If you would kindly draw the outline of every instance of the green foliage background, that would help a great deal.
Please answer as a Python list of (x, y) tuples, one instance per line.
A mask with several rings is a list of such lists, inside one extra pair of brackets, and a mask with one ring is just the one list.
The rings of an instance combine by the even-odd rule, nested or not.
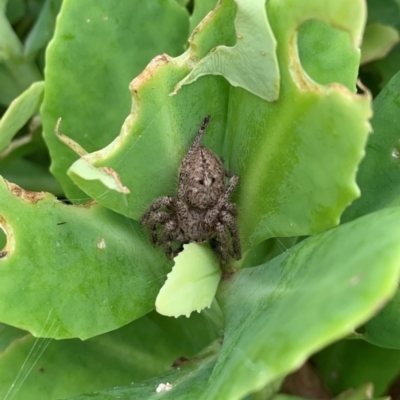
[[(400, 46), (400, 1), (396, 0), (268, 0), (127, 1), (93, 0), (0, 0), (0, 248), (0, 398), (5, 399), (193, 399), (250, 400), (318, 398), (317, 387), (324, 387), (324, 398), (370, 398), (390, 395), (400, 374), (400, 316), (398, 286), (400, 271)], [(204, 115), (212, 116), (204, 141), (241, 180), (232, 200), (238, 205), (243, 258), (233, 264), (231, 273), (220, 275), (215, 255), (205, 246), (187, 245), (176, 263), (168, 260), (160, 249), (152, 247), (138, 220), (145, 208), (160, 195), (175, 195), (177, 169)], [(293, 387), (288, 382), (307, 367), (311, 369), (314, 383), (309, 392), (301, 380)], [(154, 311), (157, 297), (157, 310), (180, 318), (165, 317)], [(206, 303), (212, 306), (196, 314)]]

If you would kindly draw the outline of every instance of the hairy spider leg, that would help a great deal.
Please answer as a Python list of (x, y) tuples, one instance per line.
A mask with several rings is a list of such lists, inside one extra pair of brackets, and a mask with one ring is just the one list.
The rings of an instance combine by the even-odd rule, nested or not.
[(158, 245), (162, 242), (160, 238), (158, 238), (157, 229), (157, 225), (165, 223), (171, 219), (172, 215), (173, 214), (163, 211), (157, 211), (159, 212), (154, 212), (148, 219), (146, 224), (151, 232), (151, 240), (154, 245)]
[(200, 146), (200, 143), (207, 127), (209, 123), (211, 117), (208, 114), (203, 120), (202, 124), (196, 135), (194, 140), (187, 154), (186, 158), (189, 158), (187, 157)]
[(184, 235), (180, 231), (177, 222), (174, 220), (169, 220), (165, 225), (160, 237), (160, 244), (163, 244), (164, 250), (168, 258), (174, 258), (178, 254), (181, 248), (173, 249), (171, 243), (172, 241), (176, 241), (180, 242), (185, 241)]
[(175, 199), (169, 196), (165, 196), (158, 199), (153, 203), (152, 203), (142, 216), (139, 222), (142, 224), (146, 224), (150, 217), (152, 213), (156, 211), (163, 206), (171, 209), (172, 210), (174, 209), (175, 201)]
[(228, 238), (226, 233), (224, 225), (220, 222), (218, 222), (215, 226), (216, 231), (218, 235), (219, 242), (219, 246), (215, 249), (218, 253), (220, 256), (221, 264), (226, 265), (229, 259), (229, 257)]
[(232, 256), (238, 261), (241, 257), (241, 248), (238, 229), (236, 221), (233, 215), (230, 213), (226, 211), (222, 211), (220, 215), (220, 219), (223, 224), (227, 226), (230, 232), (232, 240), (232, 244), (233, 252)]
[(213, 226), (214, 222), (221, 210), (228, 202), (230, 195), (236, 186), (239, 180), (238, 176), (230, 173), (226, 171), (226, 175), (230, 177), (227, 188), (224, 193), (219, 199), (216, 205), (211, 209), (207, 212), (204, 221), (207, 226)]

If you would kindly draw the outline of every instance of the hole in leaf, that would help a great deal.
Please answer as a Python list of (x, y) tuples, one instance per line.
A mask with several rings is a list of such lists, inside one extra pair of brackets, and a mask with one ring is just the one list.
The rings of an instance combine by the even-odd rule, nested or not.
[(7, 236), (3, 229), (0, 226), (0, 258), (4, 257), (7, 254), (3, 254), (7, 252), (6, 251), (5, 249), (7, 244)]
[(14, 246), (13, 232), (11, 227), (4, 218), (4, 217), (0, 215), (0, 260), (3, 258), (13, 250)]
[(298, 30), (297, 41), (299, 57), (302, 67), (308, 76), (318, 84), (325, 85), (336, 82), (344, 85), (351, 90), (355, 91), (355, 84), (358, 71), (359, 57), (359, 53), (353, 50), (349, 34), (318, 20), (309, 20), (302, 24)]

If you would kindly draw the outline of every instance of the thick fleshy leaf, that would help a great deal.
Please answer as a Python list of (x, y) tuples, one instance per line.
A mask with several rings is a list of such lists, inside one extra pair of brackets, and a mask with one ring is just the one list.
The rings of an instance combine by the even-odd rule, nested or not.
[[(302, 23), (299, 28), (298, 37), (298, 46), (300, 62), (305, 72), (316, 82), (322, 85), (328, 85), (333, 82), (338, 82), (345, 86), (350, 90), (355, 92), (355, 85), (358, 74), (358, 68), (356, 68), (360, 59), (360, 54), (352, 48), (352, 40), (348, 32), (339, 30), (324, 22), (317, 20), (310, 20)], [(333, 47), (336, 51), (331, 51)], [(345, 69), (345, 65), (350, 66)], [(329, 46), (325, 45), (329, 42)]]
[(68, 197), (79, 203), (79, 198), (86, 197), (66, 175), (66, 170), (79, 157), (53, 134), (58, 118), (63, 117), (63, 133), (77, 141), (88, 151), (95, 151), (105, 146), (116, 137), (130, 108), (129, 82), (142, 70), (152, 57), (165, 52), (174, 55), (180, 54), (188, 35), (189, 22), (187, 12), (175, 0), (157, 1), (136, 1), (111, 2), (107, 0), (91, 0), (83, 1), (65, 0), (59, 15), (54, 39), (50, 44), (46, 55), (45, 86), (45, 94), (42, 112), (45, 139), (49, 148), (52, 159), (51, 169), (62, 185)]
[(204, 17), (216, 6), (218, 0), (194, 0), (194, 7), (192, 15), (190, 17), (190, 32), (194, 32), (193, 31)]
[(0, 37), (2, 38), (0, 44), (0, 62), (6, 61), (10, 59), (21, 57), (22, 55), (23, 48), (16, 33), (14, 31), (6, 16), (4, 11), (0, 9)]
[(181, 363), (175, 368), (155, 378), (139, 383), (134, 383), (128, 387), (116, 387), (112, 389), (104, 391), (98, 391), (69, 399), (70, 400), (89, 400), (93, 399), (102, 400), (130, 400), (134, 399), (147, 400), (165, 399), (176, 400), (199, 400), (215, 363), (215, 353), (219, 350), (220, 346), (218, 342), (211, 346), (192, 360), (189, 360)]
[(400, 36), (398, 31), (392, 27), (377, 23), (375, 23), (367, 26), (366, 30), (364, 34), (363, 42), (361, 50), (362, 52), (361, 63), (364, 64), (371, 61), (381, 58), (385, 57), (395, 45), (399, 42)]
[(197, 63), (187, 76), (176, 85), (174, 94), (184, 85), (192, 83), (202, 76), (210, 74), (224, 76), (232, 86), (242, 88), (268, 101), (276, 101), (279, 96), (279, 70), (275, 52), (276, 48), (276, 42), (267, 19), (265, 8), (265, 0), (235, 0), (237, 8), (235, 21), (236, 43), (233, 47), (218, 46)]
[(384, 395), (395, 377), (400, 373), (400, 352), (396, 350), (387, 349), (372, 345), (361, 340), (344, 340), (330, 346), (314, 356), (313, 360), (322, 379), (334, 395), (338, 395), (342, 392), (366, 383), (372, 383), (374, 387), (374, 392), (376, 396), (380, 396)]
[(43, 97), (44, 82), (37, 82), (32, 85), (16, 99), (13, 101), (0, 121), (0, 151), (4, 150), (9, 144), (14, 136), (30, 119), (38, 110)]
[(3, 353), (12, 342), (25, 336), (26, 336), (27, 332), (21, 330), (4, 324), (0, 324), (0, 354)]
[(3, 178), (16, 184), (26, 190), (33, 191), (46, 191), (59, 196), (62, 196), (63, 192), (58, 182), (51, 173), (47, 169), (24, 158), (17, 158), (12, 161), (4, 165), (0, 166), (0, 173)]
[(205, 308), (211, 307), (221, 276), (221, 271), (218, 260), (210, 248), (196, 243), (191, 243), (184, 246), (184, 250), (174, 259), (175, 264), (171, 272), (167, 275), (167, 279), (157, 296), (155, 305), (157, 312), (163, 315), (177, 317), (184, 315), (188, 317), (194, 311), (199, 312)]
[[(7, 90), (15, 93), (14, 98), (29, 87), (34, 82), (42, 79), (41, 75), (34, 63), (30, 62), (26, 62), (23, 58), (23, 47), (17, 35), (14, 31), (3, 10), (0, 9), (0, 57), (1, 69), (3, 69), (7, 75), (11, 76), (14, 82), (7, 88)], [(6, 104), (7, 97), (2, 94), (0, 97), (1, 101)], [(10, 85), (10, 83), (6, 81), (6, 86)], [(0, 78), (4, 73), (2, 70)]]
[(367, 0), (368, 12), (368, 23), (374, 23), (376, 22), (394, 26), (399, 23), (400, 17), (400, 7), (396, 0)]
[[(178, 82), (189, 73), (195, 58), (201, 58), (218, 45), (231, 45), (235, 40), (235, 32), (232, 25), (235, 8), (232, 1), (226, 0), (219, 3), (216, 9), (203, 20), (191, 38), (191, 47), (184, 56), (174, 59), (164, 55), (153, 60), (144, 72), (132, 82), (133, 110), (123, 126), (120, 136), (110, 145), (101, 151), (85, 156), (70, 168), (69, 174), (81, 189), (104, 205), (122, 214), (138, 219), (143, 211), (154, 199), (163, 195), (174, 195), (176, 190), (176, 177), (179, 165), (204, 115), (210, 114), (213, 118), (203, 143), (225, 159), (228, 169), (238, 174), (240, 179), (236, 199), (239, 206), (239, 222), (244, 249), (273, 236), (294, 236), (315, 233), (337, 224), (344, 208), (359, 195), (355, 177), (369, 130), (368, 119), (371, 113), (369, 96), (357, 96), (340, 84), (321, 86), (309, 79), (302, 69), (293, 40), (300, 25), (309, 18), (320, 19), (348, 32), (350, 47), (332, 75), (334, 82), (341, 73), (346, 84), (350, 85), (349, 77), (353, 76), (353, 91), (358, 67), (359, 44), (365, 19), (365, 5), (363, 1), (333, 1), (314, 7), (315, 3), (307, 0), (300, 7), (290, 0), (268, 2), (268, 16), (278, 41), (278, 55), (282, 78), (282, 89), (280, 101), (271, 104), (240, 88), (233, 88), (218, 77), (205, 76), (190, 85), (185, 86), (174, 96), (169, 96)], [(104, 175), (111, 175), (103, 167), (110, 168), (132, 193), (125, 195), (102, 185), (100, 179), (93, 181), (85, 179), (82, 163), (93, 165)], [(303, 61), (317, 52), (303, 52)], [(329, 49), (340, 58), (344, 50)], [(323, 81), (329, 81), (327, 72), (320, 73)], [(342, 37), (333, 43), (343, 44)], [(320, 70), (325, 64), (319, 59)], [(319, 68), (315, 68), (314, 75), (318, 75)]]
[(400, 274), (400, 248), (398, 241), (400, 230), (400, 207), (378, 212), (305, 240), (273, 260), (259, 267), (243, 269), (220, 285), (217, 299), (225, 315), (226, 323), (223, 345), (216, 365), (202, 399), (239, 399), (243, 396), (296, 369), (314, 352), (350, 332), (373, 315), (379, 307), (394, 294)]
[(374, 116), (372, 120), (373, 133), (370, 137), (367, 146), (365, 159), (361, 163), (357, 177), (357, 181), (363, 195), (353, 203), (345, 212), (342, 218), (343, 221), (348, 221), (371, 212), (384, 208), (400, 205), (400, 142), (399, 138), (400, 114), (400, 72), (398, 72), (375, 99), (373, 104), (374, 112)]
[(33, 56), (41, 49), (46, 46), (52, 37), (54, 33), (56, 18), (60, 10), (62, 0), (46, 0), (43, 5), (42, 9), (38, 18), (35, 24), (29, 33), (26, 39), (24, 49), (24, 56), (28, 58)]
[(364, 327), (365, 332), (361, 335), (365, 340), (378, 346), (390, 348), (400, 349), (400, 292), (397, 291), (396, 295), (380, 312), (380, 313), (370, 320)]
[(95, 204), (83, 206), (69, 206), (57, 201), (52, 195), (39, 192), (26, 192), (14, 184), (1, 180), (0, 189), (0, 222), (7, 235), (7, 244), (0, 257), (0, 321), (29, 331), (36, 335), (42, 335), (55, 338), (78, 337), (84, 339), (119, 327), (147, 313), (153, 309), (156, 296), (163, 283), (169, 265), (163, 253), (151, 247), (138, 224)]
[(10, 327), (4, 327), (0, 331), (0, 342), (9, 342), (0, 355), (0, 395), (1, 399), (28, 400), (51, 400), (63, 398), (94, 390), (99, 390), (118, 385), (127, 385), (144, 379), (148, 379), (169, 369), (175, 360), (192, 357), (211, 342), (218, 336), (218, 328), (202, 315), (195, 315), (191, 318), (169, 319), (152, 313), (118, 330), (98, 336), (83, 342), (77, 339), (67, 340), (36, 339), (26, 332)]
[[(277, 103), (263, 103), (255, 115), (255, 98), (241, 89), (233, 89), (237, 96), (231, 96), (230, 115), (226, 145), (230, 154), (230, 167), (241, 177), (240, 190), (237, 200), (240, 206), (239, 220), (243, 236), (248, 243), (255, 244), (271, 236), (291, 236), (315, 233), (338, 223), (341, 212), (359, 193), (355, 180), (357, 166), (363, 155), (363, 150), (369, 129), (367, 121), (371, 114), (368, 97), (357, 96), (343, 86), (334, 83), (327, 86), (319, 86), (307, 76), (301, 67), (296, 48), (293, 44), (298, 26), (306, 19), (316, 18), (350, 32), (351, 42), (355, 53), (363, 25), (364, 2), (348, 2), (316, 3), (312, 1), (302, 2), (300, 7), (295, 1), (269, 1), (267, 7), (271, 25), (278, 41), (278, 55), (282, 79), (280, 99)], [(248, 114), (254, 116), (248, 121), (242, 117)], [(354, 15), (360, 15), (355, 21)]]
[(369, 67), (370, 67), (376, 70), (381, 79), (380, 84), (380, 88), (383, 88), (393, 77), (400, 70), (399, 65), (400, 67), (400, 44), (397, 44), (388, 55), (384, 58), (373, 62)]

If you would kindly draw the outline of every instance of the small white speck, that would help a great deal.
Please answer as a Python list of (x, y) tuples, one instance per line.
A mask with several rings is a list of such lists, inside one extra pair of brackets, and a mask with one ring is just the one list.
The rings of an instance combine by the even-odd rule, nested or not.
[(350, 279), (350, 285), (353, 286), (357, 285), (360, 281), (361, 280), (361, 276), (359, 275), (357, 275)]
[(85, 22), (90, 23), (91, 21), (91, 19), (89, 18), (85, 20), (87, 21)]
[(394, 147), (392, 150), (392, 157), (397, 159), (400, 158), (400, 152), (398, 148)]
[(109, 17), (108, 16), (104, 16), (103, 19), (103, 20), (107, 21)]
[(106, 245), (104, 238), (101, 238), (97, 243), (98, 250), (99, 249), (105, 249)]
[(167, 382), (168, 383), (161, 383), (157, 386), (156, 391), (158, 393), (171, 390), (172, 389), (172, 385), (171, 384)]

